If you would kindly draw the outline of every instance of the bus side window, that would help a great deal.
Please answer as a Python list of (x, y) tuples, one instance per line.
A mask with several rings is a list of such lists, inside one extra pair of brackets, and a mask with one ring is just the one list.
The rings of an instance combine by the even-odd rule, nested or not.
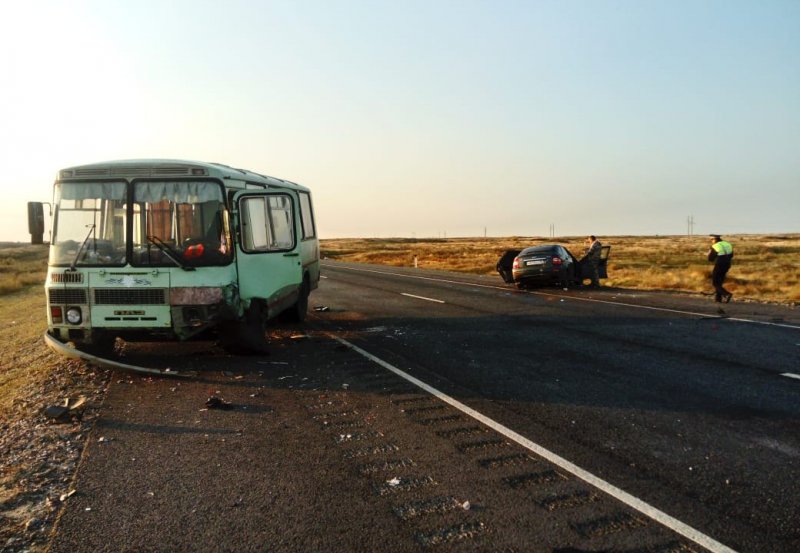
[(313, 211), (311, 203), (310, 194), (306, 192), (299, 192), (300, 206), (301, 219), (303, 235), (302, 239), (307, 239), (316, 237), (316, 232)]
[(294, 222), (292, 214), (292, 206), (290, 197), (282, 195), (280, 196), (269, 196), (269, 215), (271, 223), (272, 236), (273, 240), (271, 245), (271, 249), (280, 250), (292, 249), (294, 245)]
[(287, 195), (275, 195), (267, 197), (252, 197), (244, 198), (241, 202), (241, 225), (243, 250), (250, 252), (291, 250), (294, 246), (294, 222), (291, 198)]

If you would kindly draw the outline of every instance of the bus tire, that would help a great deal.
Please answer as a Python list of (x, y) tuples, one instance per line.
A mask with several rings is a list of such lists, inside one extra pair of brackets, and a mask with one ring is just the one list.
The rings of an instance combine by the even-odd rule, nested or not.
[(254, 301), (244, 315), (243, 320), (231, 321), (222, 324), (220, 328), (220, 345), (227, 353), (249, 355), (268, 355), (268, 341), (265, 334), (265, 326), (262, 315), (262, 306)]
[(308, 276), (305, 276), (302, 283), (297, 301), (285, 312), (285, 320), (289, 322), (302, 323), (306, 320), (307, 316), (309, 295), (310, 295), (310, 288)]

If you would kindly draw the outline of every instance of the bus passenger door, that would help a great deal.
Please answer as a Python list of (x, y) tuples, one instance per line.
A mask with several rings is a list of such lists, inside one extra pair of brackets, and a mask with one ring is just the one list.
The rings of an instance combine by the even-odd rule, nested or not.
[(238, 213), (238, 228), (236, 234), (236, 257), (240, 296), (243, 300), (262, 299), (266, 302), (270, 319), (296, 302), (302, 281), (302, 270), (295, 219), (295, 201), (288, 192), (270, 192), (242, 191), (233, 196)]

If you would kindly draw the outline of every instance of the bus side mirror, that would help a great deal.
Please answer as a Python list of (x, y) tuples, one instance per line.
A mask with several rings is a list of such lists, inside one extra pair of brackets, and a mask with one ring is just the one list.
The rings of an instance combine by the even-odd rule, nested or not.
[(38, 245), (43, 244), (44, 222), (43, 203), (39, 202), (28, 202), (28, 222), (29, 232), (31, 235), (31, 244)]

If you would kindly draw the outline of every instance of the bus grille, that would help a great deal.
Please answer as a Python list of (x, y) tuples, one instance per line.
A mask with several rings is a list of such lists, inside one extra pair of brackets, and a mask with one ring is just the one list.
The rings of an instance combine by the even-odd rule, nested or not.
[(62, 178), (77, 177), (145, 177), (170, 176), (191, 176), (206, 175), (207, 171), (203, 168), (191, 165), (175, 164), (169, 164), (165, 165), (143, 166), (113, 166), (89, 167), (79, 168), (72, 170), (66, 170), (62, 172)]
[(87, 297), (86, 290), (81, 288), (54, 288), (49, 290), (49, 304), (87, 304)]
[(63, 273), (51, 273), (51, 282), (56, 283), (83, 283), (83, 273), (73, 272), (65, 272)]
[(119, 289), (103, 289), (94, 289), (94, 301), (95, 305), (161, 305), (166, 304), (166, 298), (165, 289), (129, 289), (125, 288)]

